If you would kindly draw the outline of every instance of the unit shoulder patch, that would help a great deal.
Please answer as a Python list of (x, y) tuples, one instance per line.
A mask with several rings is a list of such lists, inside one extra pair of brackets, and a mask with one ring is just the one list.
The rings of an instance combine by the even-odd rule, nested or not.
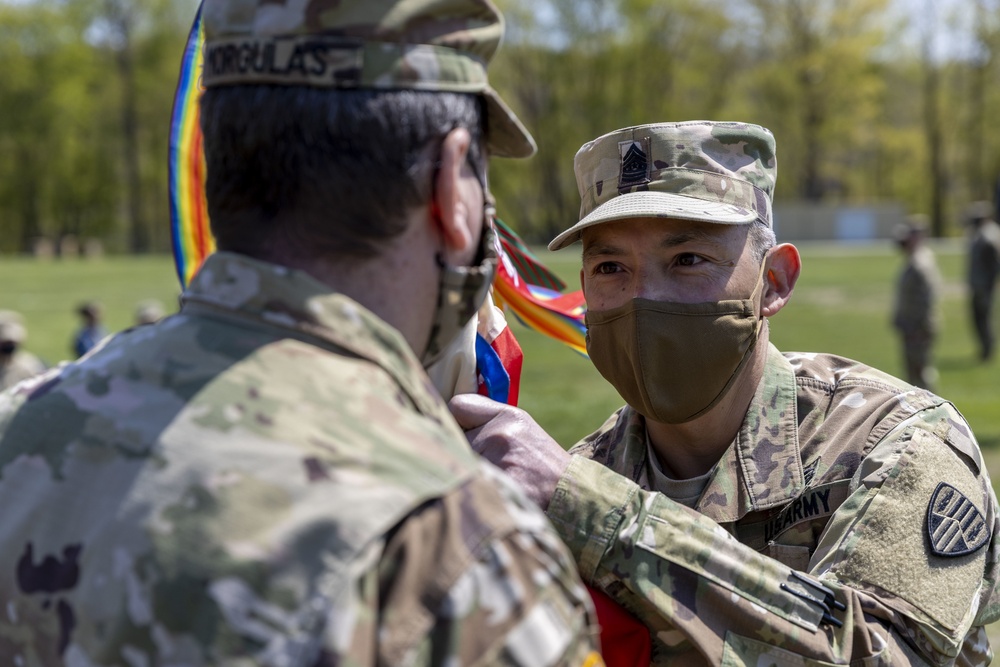
[(945, 482), (940, 482), (932, 495), (927, 510), (926, 528), (933, 553), (943, 557), (955, 557), (971, 554), (986, 545), (992, 535), (983, 515), (973, 502), (954, 487)]

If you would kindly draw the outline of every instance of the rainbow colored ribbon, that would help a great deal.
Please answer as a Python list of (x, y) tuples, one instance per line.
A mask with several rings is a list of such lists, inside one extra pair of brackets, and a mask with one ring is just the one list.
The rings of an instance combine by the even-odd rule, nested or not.
[(511, 313), (526, 327), (563, 343), (581, 354), (586, 355), (585, 335), (586, 331), (584, 320), (586, 305), (582, 291), (563, 293), (566, 284), (537, 259), (510, 228), (500, 220), (496, 220), (502, 249), (497, 279), (494, 284), (494, 298), (498, 306)]
[(215, 242), (210, 230), (205, 188), (206, 168), (200, 124), (199, 100), (202, 92), (201, 81), (204, 38), (200, 6), (186, 44), (172, 111), (169, 144), (169, 192), (171, 233), (176, 269), (182, 287), (186, 287), (203, 262), (215, 249)]

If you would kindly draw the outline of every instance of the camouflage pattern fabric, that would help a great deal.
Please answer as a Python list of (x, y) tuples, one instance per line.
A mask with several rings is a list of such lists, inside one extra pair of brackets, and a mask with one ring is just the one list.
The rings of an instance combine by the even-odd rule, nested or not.
[(440, 91), (481, 95), (486, 105), (489, 149), (494, 156), (527, 158), (537, 150), (532, 136), (489, 84), (486, 67), (500, 46), (504, 28), (502, 16), (490, 0), (307, 0), (292, 2), (269, 0), (204, 0), (205, 50), (203, 82), (206, 87), (243, 84), (303, 85), (324, 88)]
[(769, 227), (773, 224), (771, 206), (777, 171), (774, 137), (769, 130), (757, 125), (735, 122), (690, 121), (678, 123), (663, 123), (625, 128), (602, 136), (582, 146), (575, 157), (574, 166), (581, 202), (580, 221), (554, 238), (548, 247), (553, 252), (579, 240), (582, 229), (598, 224), (634, 218), (657, 217), (704, 221), (723, 224), (746, 224), (757, 220)]
[(921, 244), (909, 257), (897, 281), (892, 322), (902, 337), (904, 349), (904, 359), (909, 383), (925, 388), (931, 388), (933, 377), (930, 355), (932, 344), (939, 327), (940, 315), (937, 308), (937, 297), (941, 281), (932, 250)]
[(476, 457), (401, 335), (356, 303), (301, 273), (224, 252), (210, 257), (192, 284), (179, 314), (116, 336), (79, 362), (61, 367), (0, 396), (0, 597), (0, 664), (20, 667), (203, 666), (212, 665), (286, 667), (377, 665), (599, 665), (591, 605), (570, 556), (543, 515), (497, 472)]
[(983, 626), (1000, 618), (1000, 546), (997, 502), (976, 441), (964, 419), (949, 402), (861, 364), (828, 354), (782, 354), (770, 345), (765, 372), (735, 442), (718, 463), (693, 511), (651, 488), (644, 419), (628, 407), (622, 408), (598, 431), (578, 444), (547, 512), (576, 557), (585, 580), (602, 589), (646, 623), (654, 639), (653, 664), (874, 664), (986, 665), (993, 656)]
[(498, 257), (496, 232), (488, 227), (483, 232), (480, 242), (480, 257), (473, 266), (440, 266), (441, 273), (438, 302), (427, 345), (420, 361), (426, 366), (431, 366), (442, 358), (449, 349), (449, 344), (467, 328), (487, 299), (496, 275)]

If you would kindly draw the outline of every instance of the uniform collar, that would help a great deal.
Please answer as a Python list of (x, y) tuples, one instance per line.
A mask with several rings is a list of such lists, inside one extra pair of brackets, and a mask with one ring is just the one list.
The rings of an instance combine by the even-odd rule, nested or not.
[(299, 339), (324, 348), (338, 348), (376, 364), (391, 375), (420, 411), (429, 415), (438, 412), (440, 407), (431, 398), (437, 396), (420, 363), (401, 334), (374, 314), (347, 296), (332, 291), (329, 287), (304, 272), (256, 260), (236, 253), (218, 252), (208, 257), (182, 297), (182, 312), (190, 314), (201, 313), (262, 323), (278, 329), (280, 335)]
[(737, 521), (748, 513), (780, 506), (800, 494), (805, 485), (798, 436), (797, 401), (795, 376), (793, 367), (774, 346), (769, 344), (763, 377), (752, 399), (745, 418), (735, 440), (723, 456), (696, 507), (698, 511), (721, 523)]

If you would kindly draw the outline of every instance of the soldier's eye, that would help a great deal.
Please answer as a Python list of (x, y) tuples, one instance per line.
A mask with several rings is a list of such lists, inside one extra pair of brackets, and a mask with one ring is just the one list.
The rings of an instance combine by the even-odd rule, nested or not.
[(676, 259), (677, 264), (681, 266), (693, 266), (701, 262), (702, 258), (694, 254), (688, 253), (683, 253), (685, 254), (678, 255)]

